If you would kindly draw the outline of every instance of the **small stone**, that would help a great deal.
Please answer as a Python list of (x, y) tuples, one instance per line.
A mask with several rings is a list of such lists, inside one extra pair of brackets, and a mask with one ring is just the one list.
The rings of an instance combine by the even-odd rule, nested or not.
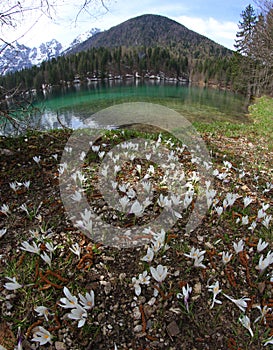
[(139, 333), (142, 332), (142, 325), (138, 325), (136, 326), (135, 326), (133, 330), (135, 333)]
[(167, 331), (170, 337), (172, 337), (177, 336), (180, 332), (179, 328), (176, 322), (174, 321), (172, 321), (167, 327)]
[(55, 343), (55, 349), (58, 350), (67, 350), (67, 347), (66, 346), (63, 342), (57, 341)]
[(133, 311), (133, 317), (136, 321), (137, 320), (141, 319), (141, 313), (138, 307), (135, 307)]
[(195, 284), (193, 288), (195, 294), (200, 294), (202, 289), (202, 286), (200, 282), (199, 282)]

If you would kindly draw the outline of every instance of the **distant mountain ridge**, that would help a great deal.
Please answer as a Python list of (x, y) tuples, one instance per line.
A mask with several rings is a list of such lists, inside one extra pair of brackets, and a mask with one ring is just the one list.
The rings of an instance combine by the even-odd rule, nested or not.
[(34, 65), (40, 65), (44, 61), (50, 60), (66, 53), (67, 50), (71, 50), (82, 42), (101, 31), (97, 28), (92, 28), (91, 30), (79, 35), (72, 41), (70, 45), (66, 48), (59, 42), (55, 39), (42, 44), (38, 47), (31, 48), (18, 42), (13, 43), (12, 45), (8, 45), (0, 47), (0, 74), (4, 75), (8, 73), (12, 73), (20, 70), (30, 68)]
[(195, 48), (198, 46), (213, 46), (215, 50), (213, 51), (221, 51), (224, 55), (232, 51), (200, 34), (188, 29), (183, 25), (175, 21), (160, 15), (146, 14), (128, 20), (105, 31), (97, 33), (91, 37), (67, 51), (67, 53), (75, 53), (88, 50), (93, 47), (106, 47), (111, 48), (121, 46), (129, 47), (142, 46), (150, 47), (157, 46), (174, 46), (174, 45), (185, 48), (192, 46)]

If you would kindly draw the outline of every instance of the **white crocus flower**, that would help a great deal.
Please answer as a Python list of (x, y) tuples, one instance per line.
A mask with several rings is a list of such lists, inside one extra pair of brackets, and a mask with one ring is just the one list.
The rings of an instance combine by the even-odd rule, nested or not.
[(78, 321), (78, 328), (80, 328), (85, 324), (87, 316), (87, 312), (82, 306), (78, 305), (76, 305), (76, 307), (72, 309), (70, 313), (66, 315), (69, 317), (67, 318), (73, 319)]
[(148, 272), (146, 271), (144, 271), (143, 274), (139, 274), (138, 280), (140, 284), (142, 284), (149, 285), (150, 283), (150, 276), (148, 276)]
[(9, 207), (7, 204), (3, 204), (0, 209), (1, 212), (7, 216), (10, 214), (11, 214)]
[(127, 206), (130, 201), (130, 200), (127, 196), (123, 196), (123, 197), (119, 199), (119, 202), (122, 208), (122, 209), (124, 213)]
[(7, 228), (4, 228), (0, 230), (0, 238), (4, 236), (6, 234), (7, 230)]
[(44, 345), (48, 343), (52, 344), (52, 335), (46, 329), (41, 326), (38, 326), (35, 331), (33, 335), (32, 341), (38, 342), (40, 346), (41, 345)]
[(205, 249), (204, 251), (201, 251), (197, 248), (192, 247), (190, 253), (191, 254), (188, 254), (184, 253), (185, 256), (190, 258), (195, 259), (205, 254), (206, 253)]
[(26, 241), (22, 242), (20, 249), (23, 250), (33, 253), (38, 254), (40, 254), (40, 249), (34, 241), (32, 244), (32, 245)]
[(64, 287), (63, 289), (64, 295), (65, 293), (66, 298), (61, 298), (60, 301), (63, 304), (59, 304), (61, 307), (66, 308), (74, 308), (78, 305), (78, 301), (77, 297), (72, 295), (67, 287)]
[(233, 255), (231, 253), (227, 252), (222, 252), (222, 262), (225, 264), (227, 264), (231, 259)]
[(215, 284), (208, 286), (207, 287), (209, 291), (213, 293), (213, 298), (212, 303), (210, 307), (211, 310), (213, 308), (215, 303), (219, 304), (223, 304), (221, 303), (223, 302), (217, 299), (216, 298), (219, 293), (221, 293), (222, 290), (219, 287), (219, 282), (217, 281), (216, 280)]
[(128, 213), (135, 214), (137, 217), (142, 215), (145, 209), (140, 203), (138, 200), (135, 200), (135, 201), (131, 207), (130, 212)]
[(264, 218), (263, 222), (262, 220), (262, 225), (266, 227), (268, 229), (269, 229), (270, 223), (270, 222), (272, 219), (272, 215), (266, 215)]
[(72, 200), (76, 202), (80, 202), (82, 200), (82, 196), (80, 192), (78, 191), (76, 191), (71, 197)]
[(243, 297), (239, 299), (235, 299), (231, 297), (224, 293), (223, 294), (223, 295), (237, 306), (241, 311), (245, 312), (246, 309), (248, 305), (247, 306), (247, 301), (249, 301), (252, 299), (245, 297)]
[(262, 309), (261, 306), (256, 306), (257, 309), (258, 307), (259, 311), (260, 309), (261, 315), (255, 319), (254, 323), (258, 322), (259, 320), (263, 320), (263, 322), (266, 326), (266, 315), (273, 309), (269, 308), (266, 304), (265, 307), (264, 305)]
[(261, 238), (260, 238), (257, 245), (257, 252), (259, 253), (263, 251), (268, 245), (268, 243), (264, 241), (263, 242)]
[(33, 159), (37, 164), (39, 164), (41, 160), (41, 156), (34, 156)]
[(48, 308), (44, 306), (38, 306), (33, 309), (38, 313), (38, 316), (43, 316), (46, 320), (47, 322), (48, 320), (48, 315), (50, 314)]
[(207, 267), (203, 264), (202, 263), (202, 262), (204, 258), (204, 256), (203, 255), (196, 257), (194, 260), (194, 267), (206, 268)]
[(270, 254), (266, 254), (268, 255), (264, 258), (262, 254), (259, 260), (258, 268), (260, 271), (261, 274), (272, 262), (272, 256)]
[(251, 335), (252, 338), (254, 336), (253, 331), (252, 331), (249, 317), (246, 315), (242, 315), (239, 319), (239, 320), (244, 327), (248, 330)]
[(141, 289), (140, 282), (136, 277), (133, 277), (132, 280), (133, 285), (135, 290), (135, 293), (138, 297), (141, 293)]
[(81, 303), (84, 309), (89, 310), (93, 308), (95, 304), (94, 293), (94, 292), (92, 289), (90, 293), (86, 292), (85, 296), (79, 293), (78, 295), (80, 299), (80, 303)]
[(141, 259), (141, 260), (146, 262), (151, 263), (154, 257), (154, 250), (150, 247), (148, 247), (146, 255), (142, 258)]
[(266, 340), (264, 344), (264, 346), (271, 345), (273, 345), (273, 336), (272, 336)]
[(4, 284), (4, 288), (6, 288), (8, 290), (15, 290), (23, 287), (23, 285), (22, 285), (17, 282), (15, 277), (11, 278), (9, 277), (7, 277), (5, 278), (12, 282), (8, 282)]
[(178, 299), (183, 298), (184, 300), (184, 302), (187, 312), (189, 312), (189, 307), (188, 303), (190, 295), (190, 294), (192, 291), (192, 287), (188, 286), (190, 285), (188, 283), (185, 288), (185, 286), (182, 287), (182, 293), (184, 294), (178, 293), (177, 296)]
[(52, 262), (52, 258), (50, 254), (49, 256), (46, 252), (42, 252), (44, 253), (40, 255), (43, 260), (51, 267)]
[(244, 250), (244, 243), (242, 239), (238, 242), (239, 243), (233, 242), (233, 246), (236, 253), (237, 254), (242, 251)]
[(247, 215), (245, 216), (243, 216), (242, 219), (241, 225), (248, 225), (249, 223), (249, 219)]
[(218, 206), (214, 208), (216, 209), (215, 210), (219, 217), (220, 216), (221, 216), (223, 212), (224, 209), (222, 208), (224, 207)]
[(158, 265), (156, 269), (154, 267), (150, 267), (150, 270), (153, 277), (156, 281), (160, 283), (164, 281), (167, 275), (168, 271), (167, 267), (160, 264), (161, 265)]
[(80, 258), (81, 250), (81, 248), (78, 243), (73, 244), (75, 245), (71, 245), (73, 246), (69, 248), (74, 254), (78, 256), (78, 258)]
[(250, 197), (246, 196), (247, 197), (244, 197), (243, 201), (244, 205), (244, 209), (245, 208), (254, 200)]

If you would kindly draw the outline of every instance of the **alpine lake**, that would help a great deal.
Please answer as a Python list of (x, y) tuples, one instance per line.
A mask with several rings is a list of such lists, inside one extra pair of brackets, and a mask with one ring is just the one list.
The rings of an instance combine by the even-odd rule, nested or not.
[[(165, 82), (154, 80), (135, 80), (130, 80), (92, 81), (87, 84), (78, 84), (67, 87), (53, 87), (37, 94), (34, 101), (34, 105), (37, 111), (30, 119), (31, 126), (43, 130), (47, 130), (65, 127), (76, 129), (86, 127), (85, 120), (89, 119), (89, 126), (91, 121), (92, 127), (100, 129), (102, 124), (107, 125), (107, 121), (102, 122), (100, 114), (96, 112), (115, 105), (133, 102), (144, 102), (158, 105), (162, 105), (177, 112), (191, 123), (196, 124), (219, 122), (242, 123), (247, 123), (249, 120), (246, 114), (245, 101), (243, 97), (232, 92), (214, 88), (206, 88), (195, 86), (187, 85), (177, 82)], [(6, 125), (4, 133), (2, 129), (2, 134), (10, 134), (12, 131), (12, 126)], [(114, 126), (108, 125), (110, 129)]]

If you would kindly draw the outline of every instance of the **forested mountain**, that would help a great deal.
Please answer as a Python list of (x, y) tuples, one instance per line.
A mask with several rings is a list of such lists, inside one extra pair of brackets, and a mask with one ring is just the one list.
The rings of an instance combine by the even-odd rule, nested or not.
[(98, 33), (92, 37), (78, 45), (72, 48), (71, 53), (75, 53), (94, 48), (103, 47), (112, 48), (121, 46), (128, 47), (137, 47), (142, 46), (151, 47), (158, 46), (166, 48), (194, 51), (198, 49), (198, 51), (202, 51), (216, 55), (226, 55), (231, 52), (226, 48), (201, 35), (166, 17), (158, 15), (147, 14), (130, 19), (106, 31)]
[(97, 33), (87, 40), (75, 46), (64, 55), (50, 61), (43, 62), (40, 66), (25, 70), (0, 78), (0, 85), (11, 88), (19, 84), (25, 88), (41, 88), (42, 84), (63, 84), (79, 82), (89, 79), (102, 79), (125, 78), (129, 76), (148, 77), (154, 77), (162, 79), (169, 79), (188, 80), (199, 83), (220, 85), (225, 87), (231, 83), (231, 61), (232, 51), (195, 32), (176, 22), (165, 17), (157, 15), (143, 15), (127, 21), (104, 32)]

